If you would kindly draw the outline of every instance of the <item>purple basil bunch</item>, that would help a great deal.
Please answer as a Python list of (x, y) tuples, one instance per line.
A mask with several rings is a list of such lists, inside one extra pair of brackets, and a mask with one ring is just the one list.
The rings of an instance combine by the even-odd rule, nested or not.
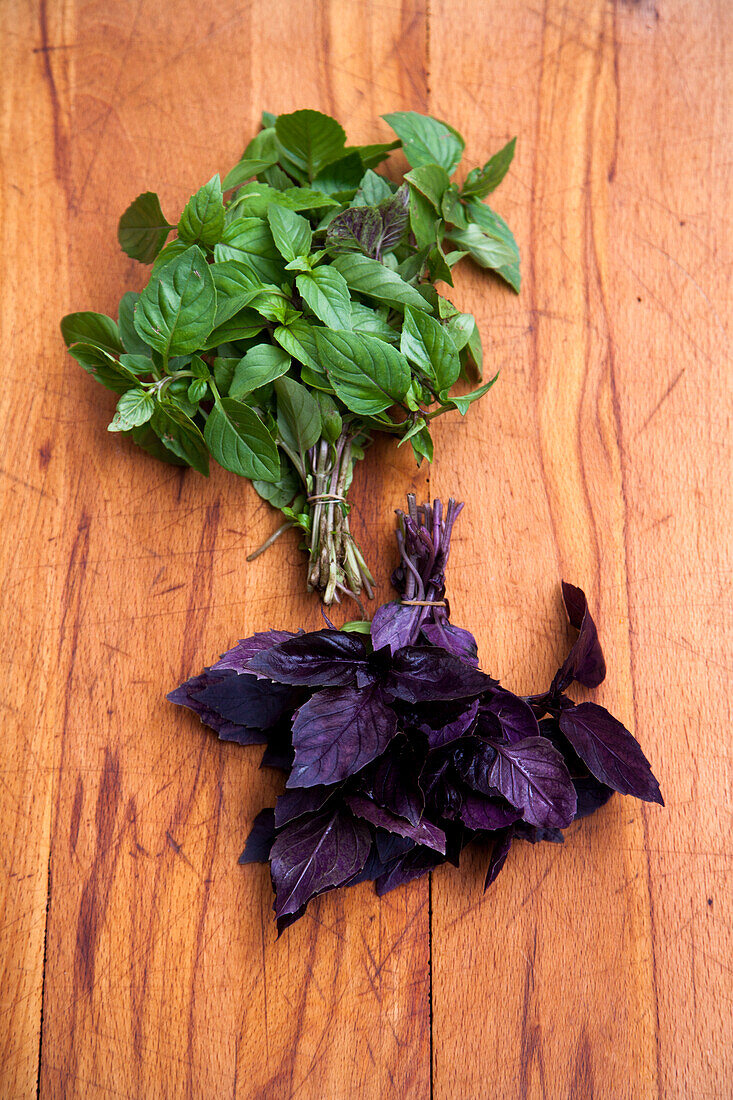
[(400, 564), (391, 578), (401, 598), (378, 608), (368, 634), (329, 628), (309, 633), (268, 630), (241, 641), (215, 664), (171, 693), (170, 699), (195, 711), (223, 740), (265, 745), (262, 764), (282, 769), (287, 777), (284, 793), (257, 817), (240, 862), (270, 861), (279, 931), (300, 918), (312, 898), (337, 887), (372, 879), (380, 895), (449, 861), (458, 866), (461, 850), (473, 840), (491, 843), (485, 888), (501, 870), (513, 839), (562, 841), (562, 829), (606, 803), (614, 791), (663, 804), (659, 786), (640, 747), (626, 728), (599, 704), (573, 703), (565, 693), (573, 681), (594, 688), (605, 678), (605, 662), (583, 591), (563, 582), (564, 606), (579, 636), (545, 694), (518, 697), (478, 668), (476, 642), (469, 632), (451, 625), (445, 593), (445, 574), (452, 527), (462, 506), (450, 500), (444, 515), (440, 503), (418, 507), (410, 497), (407, 514), (399, 513)]

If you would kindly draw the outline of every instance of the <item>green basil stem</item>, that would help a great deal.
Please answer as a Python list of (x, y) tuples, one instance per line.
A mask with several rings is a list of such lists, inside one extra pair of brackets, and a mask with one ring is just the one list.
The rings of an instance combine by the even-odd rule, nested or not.
[(347, 504), (337, 498), (345, 496), (352, 477), (354, 460), (352, 449), (354, 431), (347, 425), (333, 446), (322, 438), (307, 454), (313, 477), (307, 479), (312, 486), (310, 507), (310, 560), (308, 572), (308, 591), (319, 591), (326, 606), (339, 601), (342, 594), (351, 598), (362, 608), (360, 594), (363, 590), (368, 597), (372, 598), (374, 580), (361, 552), (350, 531)]

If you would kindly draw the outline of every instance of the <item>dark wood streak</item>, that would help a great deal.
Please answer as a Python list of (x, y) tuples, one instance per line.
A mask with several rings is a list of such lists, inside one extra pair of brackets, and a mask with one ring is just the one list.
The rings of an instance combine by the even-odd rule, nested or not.
[(586, 1029), (583, 1027), (578, 1043), (576, 1055), (575, 1070), (570, 1094), (574, 1100), (593, 1100), (594, 1094), (594, 1082), (592, 1064), (591, 1047)]
[(50, 56), (52, 48), (49, 44), (47, 6), (47, 0), (39, 0), (39, 25), (41, 45), (37, 53), (41, 59), (43, 76), (47, 85), (51, 104), (53, 127), (54, 159), (56, 179), (63, 187), (71, 206), (70, 184), (71, 174), (71, 164), (69, 134), (64, 124), (59, 96)]
[(72, 856), (75, 852), (78, 838), (83, 800), (84, 788), (82, 777), (79, 775), (77, 777), (73, 804), (71, 814), (69, 834), (69, 845)]
[(535, 925), (531, 953), (528, 957), (525, 975), (522, 1009), (522, 1021), (520, 1043), (520, 1065), (519, 1096), (524, 1100), (536, 1096), (536, 1092), (530, 1090), (532, 1085), (531, 1070), (536, 1060), (540, 1076), (541, 1097), (546, 1098), (544, 1061), (543, 1057), (541, 1028), (538, 1020), (532, 1019), (533, 1015), (534, 972), (537, 949), (537, 929)]

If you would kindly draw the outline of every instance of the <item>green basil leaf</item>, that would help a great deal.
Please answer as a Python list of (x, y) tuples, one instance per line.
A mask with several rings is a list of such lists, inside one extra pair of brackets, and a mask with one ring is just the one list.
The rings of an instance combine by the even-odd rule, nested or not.
[(345, 632), (368, 635), (371, 633), (371, 622), (364, 620), (355, 620), (344, 623), (340, 629)]
[(249, 305), (262, 289), (262, 282), (249, 267), (234, 260), (229, 260), (209, 265), (216, 289), (217, 301), (215, 325), (219, 326)]
[(282, 161), (301, 170), (311, 182), (320, 170), (332, 161), (336, 160), (344, 150), (346, 138), (345, 132), (336, 120), (315, 110), (306, 109), (279, 116), (274, 124)]
[(359, 188), (351, 206), (376, 206), (383, 201), (391, 199), (394, 189), (386, 179), (373, 171), (367, 170), (360, 182)]
[(506, 174), (514, 156), (516, 141), (516, 137), (508, 142), (500, 151), (490, 158), (481, 169), (477, 168), (468, 173), (462, 191), (464, 198), (475, 197), (482, 199), (492, 192), (501, 182)]
[(470, 223), (465, 230), (451, 228), (446, 238), (451, 242), (459, 245), (461, 249), (468, 253), (474, 261), (484, 268), (498, 270), (514, 263), (515, 259), (515, 252), (507, 242), (487, 233), (476, 224)]
[(201, 342), (200, 350), (209, 351), (229, 343), (250, 339), (259, 334), (266, 325), (260, 314), (251, 309), (245, 308), (213, 329), (207, 338)]
[(150, 424), (146, 424), (121, 434), (131, 438), (136, 445), (158, 460), (180, 467), (190, 465), (185, 460), (180, 458), (165, 446)]
[(132, 258), (144, 263), (152, 263), (162, 248), (169, 233), (173, 226), (168, 223), (163, 214), (157, 194), (152, 192), (146, 192), (139, 195), (121, 216), (118, 227), (118, 241), (123, 251)]
[(448, 173), (444, 168), (437, 164), (426, 164), (407, 173), (404, 178), (411, 186), (422, 194), (431, 204), (436, 212), (440, 212), (443, 197), (450, 185)]
[(280, 474), (280, 462), (277, 447), (270, 433), (255, 412), (244, 403), (228, 397), (217, 401), (208, 416), (204, 434), (210, 453), (219, 464), (232, 472), (251, 479), (276, 482)]
[(277, 164), (277, 153), (275, 150), (271, 156), (263, 157), (243, 157), (226, 175), (222, 183), (223, 190), (227, 191), (239, 186)]
[(316, 341), (320, 360), (336, 393), (352, 412), (359, 414), (374, 414), (382, 412), (403, 399), (411, 382), (410, 369), (406, 359), (393, 347), (380, 339), (351, 332), (317, 328)]
[[(342, 327), (351, 327), (354, 331), (375, 336), (392, 344), (399, 344), (399, 333), (389, 325), (382, 314), (361, 303), (351, 300), (351, 325)], [(382, 307), (382, 312), (386, 313), (388, 307)]]
[(150, 421), (150, 425), (168, 450), (204, 476), (209, 475), (209, 458), (204, 439), (198, 427), (183, 411), (169, 404), (157, 406)]
[(518, 293), (521, 285), (519, 251), (514, 237), (506, 222), (487, 205), (475, 199), (468, 201), (466, 209), (469, 218), (487, 234), (505, 245), (511, 260), (495, 269), (500, 276)]
[(308, 221), (302, 216), (279, 205), (272, 205), (267, 212), (267, 217), (274, 242), (282, 257), (287, 261), (292, 261), (299, 257), (307, 256), (310, 252), (312, 240), (312, 232)]
[(331, 328), (346, 329), (351, 328), (351, 302), (347, 282), (341, 274), (331, 266), (321, 266), (308, 273), (299, 274), (296, 278), (296, 287), (301, 296), (314, 314), (326, 325)]
[(329, 442), (335, 445), (340, 437), (343, 427), (343, 420), (336, 404), (329, 394), (321, 391), (316, 391), (313, 395), (318, 404), (321, 422), (321, 435)]
[(400, 350), (405, 357), (426, 373), (430, 379), (434, 381), (438, 392), (447, 391), (459, 377), (461, 366), (458, 352), (449, 334), (440, 322), (423, 312), (413, 311), (408, 308), (405, 312), (405, 316), (400, 345)]
[(469, 376), (472, 374), (479, 382), (483, 376), (483, 350), (481, 336), (478, 325), (474, 320), (474, 326), (465, 347), (463, 354), (467, 361), (466, 365), (470, 369), (465, 372)]
[(69, 354), (93, 377), (107, 388), (118, 394), (123, 394), (132, 387), (137, 385), (137, 380), (134, 374), (128, 370), (107, 352), (90, 344), (84, 343), (78, 343), (69, 348)]
[(428, 251), (435, 243), (438, 237), (438, 225), (440, 220), (437, 216), (432, 204), (423, 194), (411, 186), (410, 191), (410, 226), (415, 238), (419, 250)]
[(163, 248), (154, 261), (151, 271), (151, 278), (157, 276), (160, 270), (172, 260), (186, 252), (189, 246), (186, 242), (182, 241), (176, 237), (172, 240)]
[(282, 510), (291, 503), (299, 490), (301, 483), (297, 474), (289, 462), (284, 456), (280, 455), (281, 468), (279, 477), (276, 482), (269, 482), (256, 479), (252, 481), (252, 485), (260, 496), (274, 507)]
[(452, 273), (445, 254), (439, 242), (436, 242), (435, 246), (431, 248), (428, 254), (428, 269), (433, 283), (443, 281), (452, 287), (453, 285)]
[(215, 384), (221, 396), (227, 396), (236, 367), (240, 360), (236, 358), (222, 356), (214, 358), (214, 376)]
[(447, 331), (450, 335), (456, 348), (459, 352), (466, 346), (476, 327), (476, 322), (473, 314), (455, 312), (447, 321), (445, 326)]
[(118, 325), (120, 338), (125, 350), (131, 354), (151, 356), (151, 348), (141, 339), (134, 326), (134, 309), (140, 294), (133, 292), (128, 292), (123, 295), (118, 307)]
[(457, 396), (453, 396), (445, 403), (446, 407), (454, 407), (460, 411), (464, 416), (471, 404), (482, 397), (491, 388), (498, 378), (498, 372), (491, 380), (468, 394)]
[(148, 344), (165, 356), (186, 354), (198, 350), (212, 330), (216, 313), (216, 290), (205, 256), (199, 247), (194, 245), (160, 269), (159, 274), (153, 276), (135, 306), (134, 321), (136, 331)]
[(468, 225), (465, 211), (460, 199), (458, 190), (455, 184), (451, 184), (442, 196), (440, 210), (445, 221), (464, 229)]
[(313, 188), (326, 194), (336, 196), (352, 195), (358, 188), (364, 172), (364, 166), (359, 154), (351, 153), (328, 164), (325, 168), (321, 169), (313, 180)]
[(452, 174), (460, 161), (465, 145), (463, 138), (449, 125), (433, 117), (413, 112), (397, 112), (382, 116), (401, 140), (407, 160), (413, 168), (428, 164), (438, 164)]
[(145, 355), (135, 355), (125, 354), (120, 356), (119, 361), (120, 364), (137, 376), (151, 375), (153, 372), (153, 366), (151, 358)]
[(233, 398), (242, 398), (270, 382), (281, 377), (289, 370), (291, 361), (289, 355), (279, 347), (264, 343), (251, 348), (237, 364), (229, 388), (229, 396)]
[(187, 392), (188, 401), (193, 405), (197, 405), (207, 397), (208, 391), (208, 382), (206, 379), (198, 378), (192, 381), (189, 386)]
[(289, 187), (283, 190), (277, 189), (266, 183), (257, 181), (246, 185), (239, 190), (230, 208), (236, 217), (249, 216), (264, 218), (272, 205), (279, 205), (294, 211), (313, 210), (339, 206), (338, 201), (324, 193), (305, 187)]
[(331, 267), (336, 269), (343, 276), (351, 290), (379, 301), (383, 301), (397, 307), (412, 306), (417, 309), (427, 310), (430, 308), (416, 289), (408, 284), (396, 273), (378, 261), (359, 254), (341, 254), (334, 258)]
[(93, 312), (86, 311), (66, 315), (62, 320), (60, 325), (62, 336), (67, 347), (77, 343), (87, 344), (116, 355), (121, 353), (125, 350), (121, 341), (118, 327), (113, 319), (105, 315)]
[(236, 260), (248, 267), (265, 283), (279, 284), (284, 276), (282, 259), (276, 247), (268, 224), (259, 217), (244, 217), (236, 219), (226, 226), (220, 242), (215, 247), (215, 258), (217, 262), (227, 260)]
[(399, 148), (400, 144), (399, 140), (391, 142), (357, 146), (347, 146), (344, 151), (348, 154), (355, 153), (359, 155), (364, 168), (368, 169), (372, 169), (385, 160), (394, 149)]
[(225, 214), (220, 177), (217, 173), (214, 177), (190, 198), (185, 207), (178, 224), (178, 238), (190, 244), (199, 244), (206, 248), (212, 248), (220, 240), (224, 230)]
[(277, 423), (281, 439), (292, 450), (304, 457), (309, 449), (317, 443), (321, 435), (321, 417), (318, 403), (305, 387), (291, 378), (281, 377), (274, 384), (277, 401)]
[(108, 427), (109, 432), (124, 431), (143, 425), (150, 420), (155, 410), (155, 402), (153, 398), (146, 390), (139, 388), (132, 388), (121, 395), (112, 421)]
[(290, 323), (287, 327), (280, 326), (274, 330), (273, 337), (296, 361), (309, 367), (313, 370), (320, 373), (321, 369), (318, 362), (318, 355), (315, 337), (316, 327), (301, 318)]

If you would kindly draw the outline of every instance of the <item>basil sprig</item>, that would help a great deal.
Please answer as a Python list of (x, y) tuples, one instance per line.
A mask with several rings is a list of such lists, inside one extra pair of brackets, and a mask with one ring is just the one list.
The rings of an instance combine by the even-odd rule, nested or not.
[[(464, 139), (447, 123), (409, 111), (384, 116), (398, 138), (390, 143), (349, 147), (339, 122), (314, 110), (300, 110), (287, 115), (263, 114), (262, 127), (223, 182), (217, 174), (190, 198), (175, 226), (165, 218), (157, 194), (145, 192), (122, 214), (117, 237), (127, 255), (153, 267), (145, 289), (122, 296), (117, 320), (89, 311), (65, 316), (60, 327), (72, 357), (119, 398), (109, 429), (126, 435), (154, 456), (207, 474), (210, 457), (229, 470), (251, 479), (257, 492), (285, 515), (284, 527), (300, 527), (309, 553), (308, 584), (329, 604), (343, 595), (371, 594), (372, 577), (349, 528), (347, 496), (355, 463), (378, 431), (410, 444), (418, 463), (433, 456), (431, 420), (449, 410), (465, 411), (489, 389), (494, 379), (466, 393), (452, 393), (459, 379), (482, 383), (482, 344), (475, 318), (455, 307), (434, 285), (452, 282), (451, 268), (466, 255), (519, 290), (519, 252), (508, 225), (483, 201), (503, 179), (513, 156), (514, 141), (468, 175), (462, 188), (450, 180), (464, 151)], [(411, 167), (399, 184), (374, 170), (400, 145)]]

